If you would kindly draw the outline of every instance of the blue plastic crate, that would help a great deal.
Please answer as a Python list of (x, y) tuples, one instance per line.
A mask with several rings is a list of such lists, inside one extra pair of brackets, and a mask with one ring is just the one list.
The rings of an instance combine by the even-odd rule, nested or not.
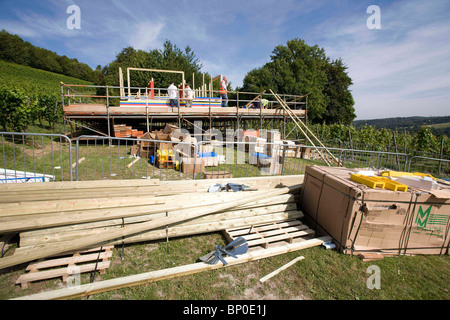
[(218, 155), (214, 152), (199, 152), (198, 155), (200, 157), (215, 157)]
[(258, 158), (265, 159), (269, 159), (272, 158), (268, 155), (261, 153), (251, 153), (251, 156)]

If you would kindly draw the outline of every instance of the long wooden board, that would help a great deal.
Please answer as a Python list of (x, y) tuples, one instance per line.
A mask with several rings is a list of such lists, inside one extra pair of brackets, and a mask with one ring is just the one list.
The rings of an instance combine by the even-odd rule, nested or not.
[[(86, 296), (108, 291), (144, 284), (177, 277), (216, 269), (224, 267), (221, 261), (213, 265), (202, 262), (160, 270), (114, 279), (101, 281), (79, 286), (67, 288), (16, 298), (11, 300), (47, 300), (68, 299)], [(324, 236), (301, 242), (289, 244), (271, 249), (263, 249), (242, 255), (237, 258), (227, 257), (225, 259), (228, 264), (226, 267), (230, 267), (240, 264), (286, 253), (296, 251), (321, 245), (323, 243), (331, 240), (330, 236)]]

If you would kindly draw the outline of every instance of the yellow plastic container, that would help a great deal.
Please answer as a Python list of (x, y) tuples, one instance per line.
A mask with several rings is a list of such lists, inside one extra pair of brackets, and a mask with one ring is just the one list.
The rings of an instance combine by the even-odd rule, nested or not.
[(158, 161), (163, 162), (168, 162), (174, 155), (173, 150), (157, 150), (157, 153)]
[(408, 186), (398, 182), (385, 177), (373, 177), (385, 183), (385, 188), (394, 191), (402, 191), (406, 192), (408, 190)]
[(351, 180), (365, 185), (369, 187), (374, 188), (378, 187), (379, 188), (383, 188), (385, 187), (385, 183), (382, 181), (374, 177), (365, 176), (360, 174), (351, 174), (350, 178)]

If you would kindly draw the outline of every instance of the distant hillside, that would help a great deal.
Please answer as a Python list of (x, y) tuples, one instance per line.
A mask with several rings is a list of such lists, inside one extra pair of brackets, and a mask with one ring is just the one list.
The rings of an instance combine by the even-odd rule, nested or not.
[(16, 88), (21, 90), (27, 94), (39, 94), (43, 93), (56, 94), (60, 94), (60, 83), (61, 81), (68, 84), (91, 84), (89, 82), (75, 78), (66, 76), (59, 74), (37, 69), (0, 60), (0, 85), (1, 85), (11, 88)]
[(378, 129), (384, 128), (389, 129), (400, 131), (407, 131), (411, 133), (416, 133), (421, 127), (425, 126), (429, 126), (434, 135), (440, 135), (444, 134), (450, 137), (450, 116), (430, 117), (421, 117), (415, 116), (413, 117), (401, 117), (380, 119), (366, 120), (356, 120), (351, 124), (356, 128), (360, 128), (365, 125), (367, 126), (371, 126)]
[(77, 59), (69, 58), (65, 55), (61, 56), (52, 51), (32, 45), (30, 42), (24, 40), (17, 35), (10, 34), (5, 30), (0, 30), (0, 60), (6, 61), (38, 69), (52, 72), (92, 82), (96, 81), (100, 70), (92, 70), (92, 68), (86, 64), (78, 61)]

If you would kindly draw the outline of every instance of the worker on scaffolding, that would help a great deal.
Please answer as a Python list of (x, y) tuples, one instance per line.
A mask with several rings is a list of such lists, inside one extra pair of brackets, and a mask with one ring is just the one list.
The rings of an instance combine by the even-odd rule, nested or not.
[(228, 82), (226, 76), (224, 76), (223, 79), (220, 84), (220, 91), (219, 91), (221, 99), (222, 99), (221, 107), (227, 107), (228, 102), (227, 89)]
[(262, 104), (263, 109), (267, 109), (269, 101), (268, 100), (263, 98), (264, 99), (260, 99), (260, 100)]
[(173, 81), (172, 81), (170, 85), (167, 90), (169, 99), (170, 101), (170, 105), (172, 108), (175, 107), (179, 107), (178, 100), (178, 90)]
[(193, 107), (192, 106), (192, 104), (194, 97), (194, 91), (190, 88), (189, 84), (186, 84), (185, 91), (185, 106), (189, 108)]

